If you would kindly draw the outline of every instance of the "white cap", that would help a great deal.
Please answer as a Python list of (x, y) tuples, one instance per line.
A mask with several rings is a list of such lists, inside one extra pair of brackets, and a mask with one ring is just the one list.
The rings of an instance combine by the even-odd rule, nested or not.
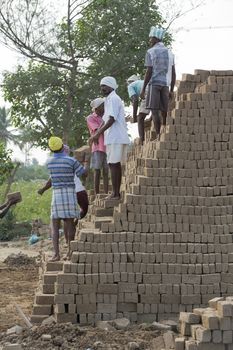
[(131, 76), (127, 79), (127, 81), (128, 83), (133, 82), (139, 80), (140, 80), (140, 76), (135, 74)]
[(152, 26), (150, 30), (149, 37), (155, 37), (160, 40), (162, 40), (165, 34), (165, 29), (164, 29), (160, 27), (158, 27)]
[(90, 104), (90, 105), (92, 108), (94, 110), (100, 106), (100, 105), (104, 103), (104, 98), (97, 98), (93, 100), (92, 100)]
[(116, 90), (118, 86), (115, 78), (110, 76), (105, 76), (107, 77), (102, 78), (100, 84), (101, 85), (105, 85), (114, 89), (115, 90)]

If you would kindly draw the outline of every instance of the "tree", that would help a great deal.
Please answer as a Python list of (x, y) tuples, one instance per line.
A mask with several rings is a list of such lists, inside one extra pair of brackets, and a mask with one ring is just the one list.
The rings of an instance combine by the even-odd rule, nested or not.
[(4, 182), (11, 173), (12, 169), (13, 171), (14, 166), (11, 160), (11, 151), (6, 150), (6, 149), (3, 143), (0, 142), (0, 185), (4, 183)]
[(12, 142), (18, 145), (19, 143), (19, 138), (17, 134), (15, 132), (17, 131), (14, 129), (12, 129), (11, 121), (9, 115), (9, 110), (8, 110), (4, 107), (0, 107), (0, 141), (6, 146), (8, 142)]
[[(29, 127), (31, 140), (33, 139), (37, 145), (44, 145), (48, 137), (53, 133), (63, 137), (64, 141), (76, 146), (83, 143), (85, 124), (83, 117), (90, 112), (89, 101), (99, 95), (99, 82), (101, 77), (105, 75), (115, 75), (120, 86), (119, 92), (122, 97), (127, 98), (125, 79), (134, 72), (143, 73), (143, 67), (149, 29), (151, 25), (162, 25), (166, 28), (166, 23), (155, 1), (149, 0), (120, 0), (116, 1), (104, 0), (67, 0), (67, 15), (57, 24), (47, 13), (47, 9), (40, 6), (43, 1), (35, 0), (2, 0), (2, 5), (0, 9), (0, 30), (7, 45), (15, 48), (22, 54), (32, 60), (27, 67), (19, 67), (16, 73), (5, 75), (4, 86), (5, 96), (12, 104), (12, 117), (15, 125), (20, 128)], [(167, 35), (167, 43), (171, 43), (171, 36)]]

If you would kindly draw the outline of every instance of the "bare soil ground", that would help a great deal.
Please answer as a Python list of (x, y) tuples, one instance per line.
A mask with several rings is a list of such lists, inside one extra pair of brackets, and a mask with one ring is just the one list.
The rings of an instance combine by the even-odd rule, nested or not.
[[(41, 326), (35, 326), (31, 329), (27, 329), (24, 322), (18, 315), (15, 307), (15, 303), (19, 305), (22, 310), (27, 317), (31, 315), (35, 292), (39, 281), (38, 270), (35, 258), (43, 248), (47, 251), (51, 250), (51, 241), (47, 241), (42, 244), (31, 246), (24, 242), (16, 242), (9, 244), (0, 244), (0, 347), (8, 342), (22, 344), (22, 349), (29, 350), (36, 350), (40, 349), (53, 350), (67, 349), (72, 350), (122, 350), (126, 349), (137, 350), (158, 350), (162, 348), (157, 345), (153, 345), (155, 340), (162, 332), (148, 328), (146, 329), (139, 325), (132, 325), (125, 331), (120, 330), (108, 331), (90, 327), (81, 328), (77, 325), (67, 324), (53, 324)], [(6, 330), (18, 324), (24, 328), (23, 333), (19, 335), (7, 335)], [(49, 340), (42, 340), (45, 334), (52, 336)]]

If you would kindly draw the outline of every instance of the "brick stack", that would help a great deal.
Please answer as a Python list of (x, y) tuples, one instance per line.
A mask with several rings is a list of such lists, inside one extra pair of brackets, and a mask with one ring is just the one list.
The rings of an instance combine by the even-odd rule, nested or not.
[(233, 226), (232, 222), (233, 184), (232, 176), (233, 166), (232, 150), (233, 142), (233, 104), (232, 97), (233, 71), (196, 71), (194, 75), (184, 75), (177, 93), (176, 107), (167, 121), (167, 126), (159, 141), (146, 143), (143, 147), (134, 145), (129, 155), (122, 195), (122, 202), (114, 208), (112, 221), (101, 222), (97, 229), (91, 228), (80, 230), (77, 241), (72, 242), (72, 262), (65, 263), (55, 282), (55, 315), (58, 322), (71, 322), (89, 323), (121, 317), (126, 317), (133, 321), (152, 321), (175, 316), (180, 312), (191, 312), (193, 308), (205, 306), (211, 297), (233, 295), (233, 242), (232, 238)]
[(182, 337), (177, 338), (175, 341), (176, 345), (175, 350), (233, 350), (233, 297), (218, 297), (209, 301), (209, 307), (205, 308), (197, 308), (192, 311), (194, 312), (186, 313), (184, 312), (180, 313), (180, 332)]

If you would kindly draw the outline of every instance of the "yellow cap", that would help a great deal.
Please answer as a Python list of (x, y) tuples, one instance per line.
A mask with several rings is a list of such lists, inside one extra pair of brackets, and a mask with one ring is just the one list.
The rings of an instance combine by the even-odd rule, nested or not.
[(53, 136), (51, 137), (50, 138), (48, 144), (51, 151), (57, 151), (62, 149), (63, 144), (62, 139), (58, 137)]

